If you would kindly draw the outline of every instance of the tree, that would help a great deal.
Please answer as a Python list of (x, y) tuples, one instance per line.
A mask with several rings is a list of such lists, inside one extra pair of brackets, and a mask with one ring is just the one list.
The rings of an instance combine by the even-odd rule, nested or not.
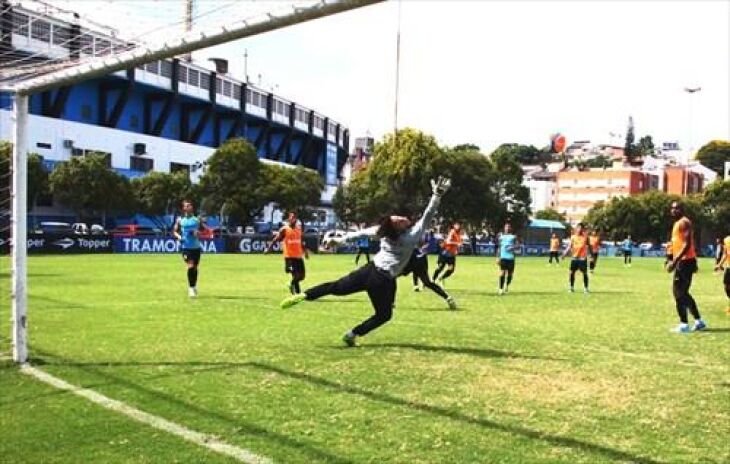
[(636, 146), (634, 143), (635, 139), (634, 130), (634, 126), (633, 117), (629, 115), (628, 125), (626, 134), (624, 151), (624, 155), (629, 164), (633, 163), (638, 154)]
[(108, 212), (125, 212), (133, 209), (134, 201), (130, 183), (127, 178), (115, 172), (107, 166), (106, 154), (90, 154), (84, 157), (74, 157), (70, 160), (59, 164), (49, 177), (52, 192), (59, 201), (72, 209), (80, 217), (91, 215), (101, 214), (103, 222)]
[(701, 147), (697, 154), (697, 159), (701, 164), (722, 176), (724, 175), (724, 166), (725, 162), (730, 162), (730, 141), (722, 140), (714, 140)]
[(715, 235), (721, 235), (730, 234), (730, 180), (718, 180), (707, 186), (702, 196), (702, 209), (707, 221), (707, 224)]
[(262, 164), (258, 159), (255, 148), (247, 141), (243, 139), (230, 139), (219, 147), (207, 161), (207, 169), (200, 181), (200, 189), (204, 199), (202, 206), (206, 209), (221, 213), (221, 216), (230, 216), (245, 224), (250, 223), (261, 210), (265, 203), (265, 193), (261, 188)]
[(464, 144), (460, 144), (453, 147), (453, 151), (465, 151), (480, 152), (480, 147), (477, 145), (470, 143), (466, 143)]
[(640, 138), (638, 145), (636, 146), (636, 150), (640, 156), (646, 156), (654, 154), (655, 147), (651, 135), (647, 135)]
[(579, 167), (594, 168), (608, 168), (612, 166), (613, 162), (611, 158), (605, 155), (599, 155), (589, 160), (583, 161)]
[(376, 144), (373, 162), (353, 176), (349, 185), (340, 187), (333, 200), (333, 205), (338, 216), (348, 222), (362, 223), (373, 222), (383, 214), (394, 213), (408, 215), (416, 215), (422, 211), (430, 195), (430, 179), (439, 176), (452, 178), (452, 187), (442, 200), (439, 212), (441, 218), (449, 222), (459, 221), (474, 229), (486, 227), (496, 230), (509, 220), (517, 229), (523, 226), (529, 213), (529, 190), (522, 185), (522, 169), (511, 153), (498, 153), (490, 159), (471, 149), (447, 149), (439, 147), (433, 137), (412, 129), (399, 130), (397, 138), (392, 135), (386, 136), (383, 141)]
[(184, 170), (174, 173), (151, 172), (142, 177), (133, 180), (131, 184), (139, 213), (149, 216), (161, 228), (166, 231), (169, 226), (164, 220), (160, 220), (160, 216), (169, 215), (173, 213), (178, 205), (185, 199), (189, 199), (195, 202), (195, 198), (191, 198), (192, 186), (189, 176)]
[(548, 163), (552, 161), (554, 155), (549, 152), (541, 150), (531, 145), (509, 144), (501, 144), (490, 156), (490, 158), (496, 155), (502, 156), (503, 155), (508, 154), (512, 155), (517, 163), (521, 165), (535, 165)]
[(552, 208), (547, 209), (538, 211), (534, 214), (536, 219), (548, 220), (559, 221), (563, 223), (567, 222), (567, 219), (565, 215)]
[(264, 197), (266, 202), (273, 202), (284, 212), (293, 211), (297, 213), (298, 217), (304, 218), (309, 216), (307, 207), (318, 204), (324, 185), (320, 176), (317, 172), (300, 166), (293, 168), (271, 165), (263, 165), (263, 185), (267, 188)]
[[(38, 198), (49, 193), (49, 176), (43, 165), (43, 158), (39, 155), (35, 153), (29, 153), (27, 159), (27, 207), (30, 212), (35, 206)], [(4, 141), (0, 141), (0, 192), (7, 193), (6, 198), (10, 198), (11, 179), (12, 173), (11, 169), (12, 147), (11, 143)], [(8, 210), (11, 205), (7, 204)]]

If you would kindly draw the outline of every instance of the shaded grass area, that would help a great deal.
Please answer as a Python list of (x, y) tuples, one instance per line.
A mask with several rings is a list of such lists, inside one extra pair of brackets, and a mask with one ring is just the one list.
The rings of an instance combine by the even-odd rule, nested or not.
[[(150, 412), (281, 462), (307, 463), (422, 462), (727, 462), (730, 456), (725, 439), (730, 431), (729, 319), (722, 312), (725, 303), (720, 277), (709, 272), (710, 263), (702, 263), (693, 292), (713, 332), (676, 336), (666, 332), (676, 321), (670, 291), (671, 280), (656, 259), (635, 260), (633, 268), (623, 268), (619, 260), (601, 258), (590, 296), (567, 293), (567, 267), (548, 267), (545, 260), (519, 259), (512, 291), (503, 297), (496, 296), (497, 276), (493, 258), (459, 258), (457, 273), (446, 283), (462, 309), (451, 312), (433, 293), (412, 293), (409, 278), (400, 279), (395, 317), (391, 323), (363, 339), (363, 347), (347, 350), (338, 341), (343, 332), (371, 313), (366, 294), (327, 298), (283, 311), (277, 305), (287, 292), (280, 256), (205, 256), (201, 267), (200, 298), (191, 302), (186, 296), (184, 271), (178, 256), (114, 256), (32, 257), (30, 261), (30, 332), (34, 362), (50, 373)], [(73, 451), (78, 440), (113, 441), (115, 433), (100, 426), (91, 434), (71, 425), (80, 406), (95, 413), (82, 415), (90, 423), (118, 423), (130, 437), (127, 447), (101, 446), (95, 452), (103, 462), (144, 462), (144, 456), (155, 456), (162, 462), (173, 462), (181, 449), (186, 462), (224, 460), (175, 438), (142, 440), (147, 428), (24, 378), (6, 365), (0, 401), (0, 415), (14, 430), (13, 442), (0, 444), (0, 456), (13, 456), (21, 446), (33, 450), (27, 462), (79, 462), (81, 455)], [(308, 285), (335, 278), (353, 269), (352, 256), (314, 256), (308, 263)], [(44, 406), (32, 417), (20, 417), (25, 407), (57, 401), (59, 414), (44, 414)], [(42, 431), (49, 448), (32, 447), (36, 428)], [(0, 300), (7, 309), (9, 281), (0, 281)], [(10, 333), (7, 318), (2, 318), (0, 334)], [(0, 352), (9, 350), (9, 340), (0, 338)]]

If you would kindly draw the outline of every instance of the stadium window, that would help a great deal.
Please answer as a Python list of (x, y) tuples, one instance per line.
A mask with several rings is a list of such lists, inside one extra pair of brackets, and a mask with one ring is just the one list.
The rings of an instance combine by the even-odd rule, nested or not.
[(135, 156), (130, 156), (130, 169), (144, 172), (148, 172), (152, 170), (154, 164), (153, 159)]
[(233, 98), (237, 100), (239, 100), (241, 95), (241, 90), (242, 86), (238, 84), (233, 84)]
[(200, 75), (200, 88), (207, 90), (209, 90), (210, 86), (210, 75), (206, 72), (201, 72)]
[(50, 42), (51, 29), (51, 25), (46, 21), (36, 19), (31, 21), (31, 38), (41, 41), (46, 42)]
[(71, 34), (70, 29), (57, 25), (53, 25), (52, 34), (52, 44), (60, 46), (67, 48), (69, 48), (69, 42)]
[(88, 55), (93, 55), (93, 37), (88, 31), (84, 31), (80, 38), (81, 46), (81, 53)]
[(183, 66), (179, 66), (178, 81), (182, 83), (187, 83), (188, 81), (187, 77), (188, 69), (187, 67)]
[(188, 84), (192, 86), (199, 86), (199, 75), (200, 75), (199, 71), (193, 69), (189, 69), (188, 80)]
[(246, 103), (251, 104), (252, 104), (252, 92), (250, 89), (246, 89), (246, 93), (245, 98)]
[(154, 74), (158, 74), (158, 62), (150, 62), (145, 65), (145, 70), (149, 72)]
[(188, 164), (178, 163), (174, 162), (170, 162), (170, 173), (184, 172), (188, 174), (190, 173), (190, 165)]
[(172, 63), (166, 60), (164, 60), (160, 62), (160, 75), (167, 78), (171, 78), (172, 76)]
[(223, 81), (223, 94), (226, 96), (231, 97), (232, 93), (232, 83), (228, 81)]
[[(95, 56), (107, 55), (111, 53), (111, 41), (104, 39), (97, 39), (95, 42)], [(155, 65), (156, 68), (156, 62)]]
[(223, 82), (224, 81), (220, 78), (216, 78), (216, 84), (215, 92), (218, 94), (222, 94)]
[(52, 147), (53, 146), (49, 143), (38, 142), (36, 145), (37, 148), (46, 149), (51, 149)]
[(13, 11), (13, 17), (12, 22), (13, 28), (13, 32), (19, 35), (27, 37), (28, 35), (28, 27), (29, 17), (26, 15), (16, 11)]

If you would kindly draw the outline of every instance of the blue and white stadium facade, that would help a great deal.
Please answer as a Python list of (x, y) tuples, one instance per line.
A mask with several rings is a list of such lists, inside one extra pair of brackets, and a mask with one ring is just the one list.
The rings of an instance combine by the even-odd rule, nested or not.
[[(186, 170), (195, 176), (197, 168), (227, 139), (242, 137), (254, 144), (261, 160), (305, 167), (318, 171), (327, 187), (322, 195), (322, 206), (328, 206), (337, 184), (340, 171), (348, 157), (349, 135), (346, 127), (320, 113), (229, 76), (183, 60), (173, 59), (155, 62), (100, 78), (31, 96), (28, 138), (30, 150), (42, 155), (48, 168), (59, 162), (91, 152), (108, 153), (111, 167), (130, 178), (141, 176), (150, 171), (168, 172)], [(46, 59), (105, 55), (125, 43), (109, 34), (85, 27), (72, 19), (53, 17), (4, 0), (0, 0), (0, 59), (29, 61), (38, 58)], [(0, 93), (0, 140), (11, 140), (11, 96)]]

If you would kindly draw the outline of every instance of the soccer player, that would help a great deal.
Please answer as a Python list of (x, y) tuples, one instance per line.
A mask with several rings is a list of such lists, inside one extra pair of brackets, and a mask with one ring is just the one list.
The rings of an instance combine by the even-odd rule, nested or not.
[(633, 243), (631, 239), (631, 235), (628, 235), (626, 239), (623, 241), (621, 246), (622, 248), (624, 260), (624, 266), (631, 267), (632, 257), (632, 251)]
[(600, 235), (597, 229), (593, 229), (591, 234), (589, 238), (589, 243), (590, 261), (589, 265), (590, 273), (593, 274), (598, 260), (601, 243)]
[(550, 244), (549, 265), (551, 265), (554, 259), (558, 266), (560, 261), (559, 255), (560, 245), (560, 240), (555, 232), (553, 233), (550, 240)]
[(587, 263), (588, 243), (583, 224), (579, 223), (576, 228), (575, 233), (571, 236), (569, 245), (563, 253), (563, 259), (572, 251), (572, 258), (570, 268), (569, 280), (570, 286), (569, 291), (574, 293), (575, 272), (580, 271), (583, 275), (584, 294), (589, 294), (589, 283), (587, 267)]
[(724, 265), (725, 269), (725, 273), (722, 277), (722, 282), (725, 286), (725, 295), (727, 295), (727, 308), (725, 308), (725, 314), (730, 315), (730, 235), (728, 235), (723, 242), (723, 249), (722, 258), (717, 265), (719, 271)]
[(357, 267), (361, 254), (364, 254), (366, 260), (368, 264), (370, 261), (369, 253), (370, 245), (369, 237), (363, 236), (357, 239), (356, 243), (358, 250), (355, 260), (355, 264)]
[(668, 272), (674, 272), (673, 281), (673, 293), (680, 322), (678, 326), (671, 330), (676, 333), (687, 333), (691, 331), (688, 325), (688, 309), (695, 320), (694, 330), (698, 331), (706, 329), (706, 324), (702, 319), (695, 301), (689, 292), (692, 281), (693, 274), (698, 271), (692, 222), (684, 214), (683, 206), (679, 202), (675, 201), (671, 203), (670, 214), (675, 221), (672, 230), (672, 252), (673, 258), (666, 268)]
[(295, 212), (289, 212), (287, 221), (267, 247), (265, 253), (270, 252), (274, 244), (278, 242), (282, 243), (283, 254), (285, 262), (285, 272), (291, 274), (291, 281), (289, 285), (289, 290), (293, 295), (301, 292), (299, 283), (305, 279), (305, 265), (302, 256), (309, 258), (308, 251), (302, 239), (302, 229)]
[(430, 279), (428, 273), (428, 252), (427, 254), (428, 243), (427, 242), (415, 248), (407, 265), (401, 275), (406, 275), (412, 272), (414, 291), (420, 291), (419, 280), (422, 282), (424, 287), (430, 289), (445, 300), (450, 309), (457, 309), (456, 300), (446, 293), (443, 288), (433, 283)]
[(347, 295), (366, 290), (376, 313), (343, 335), (343, 341), (348, 347), (356, 346), (356, 338), (361, 337), (384, 324), (391, 319), (396, 292), (396, 280), (408, 263), (414, 248), (419, 242), (423, 234), (425, 226), (429, 224), (435, 213), (441, 198), (450, 186), (450, 179), (439, 178), (431, 181), (433, 195), (420, 220), (414, 224), (404, 216), (388, 215), (381, 218), (378, 226), (346, 234), (344, 238), (329, 240), (328, 247), (346, 240), (354, 240), (363, 235), (376, 236), (380, 238), (380, 249), (370, 263), (335, 281), (324, 283), (283, 300), (281, 304), (282, 308), (290, 307), (305, 300), (312, 301), (327, 295)]
[[(449, 232), (446, 239), (444, 240), (442, 249), (438, 259), (437, 269), (435, 271), (433, 275), (432, 280), (444, 286), (445, 280), (452, 275), (455, 269), (456, 257), (459, 247), (462, 243), (461, 230), (459, 222), (455, 222)], [(447, 269), (439, 279), (439, 276), (445, 267)]]
[(498, 295), (506, 294), (512, 281), (515, 267), (515, 249), (518, 243), (517, 238), (512, 232), (511, 226), (508, 222), (504, 227), (504, 231), (498, 239), (499, 247), (499, 257), (496, 261), (500, 268), (500, 273)]
[(724, 265), (724, 270), (723, 281), (725, 292), (728, 299), (728, 305), (725, 311), (727, 315), (730, 315), (730, 234), (724, 238), (722, 250), (723, 248), (723, 252), (721, 258), (719, 262), (716, 266), (716, 270), (720, 271)]
[(201, 244), (199, 238), (200, 232), (204, 230), (204, 223), (200, 218), (194, 215), (194, 206), (191, 200), (184, 200), (182, 203), (183, 216), (177, 218), (173, 228), (173, 236), (181, 243), (182, 257), (187, 266), (187, 275), (189, 287), (188, 295), (191, 299), (197, 297), (197, 290), (198, 268), (201, 256)]

